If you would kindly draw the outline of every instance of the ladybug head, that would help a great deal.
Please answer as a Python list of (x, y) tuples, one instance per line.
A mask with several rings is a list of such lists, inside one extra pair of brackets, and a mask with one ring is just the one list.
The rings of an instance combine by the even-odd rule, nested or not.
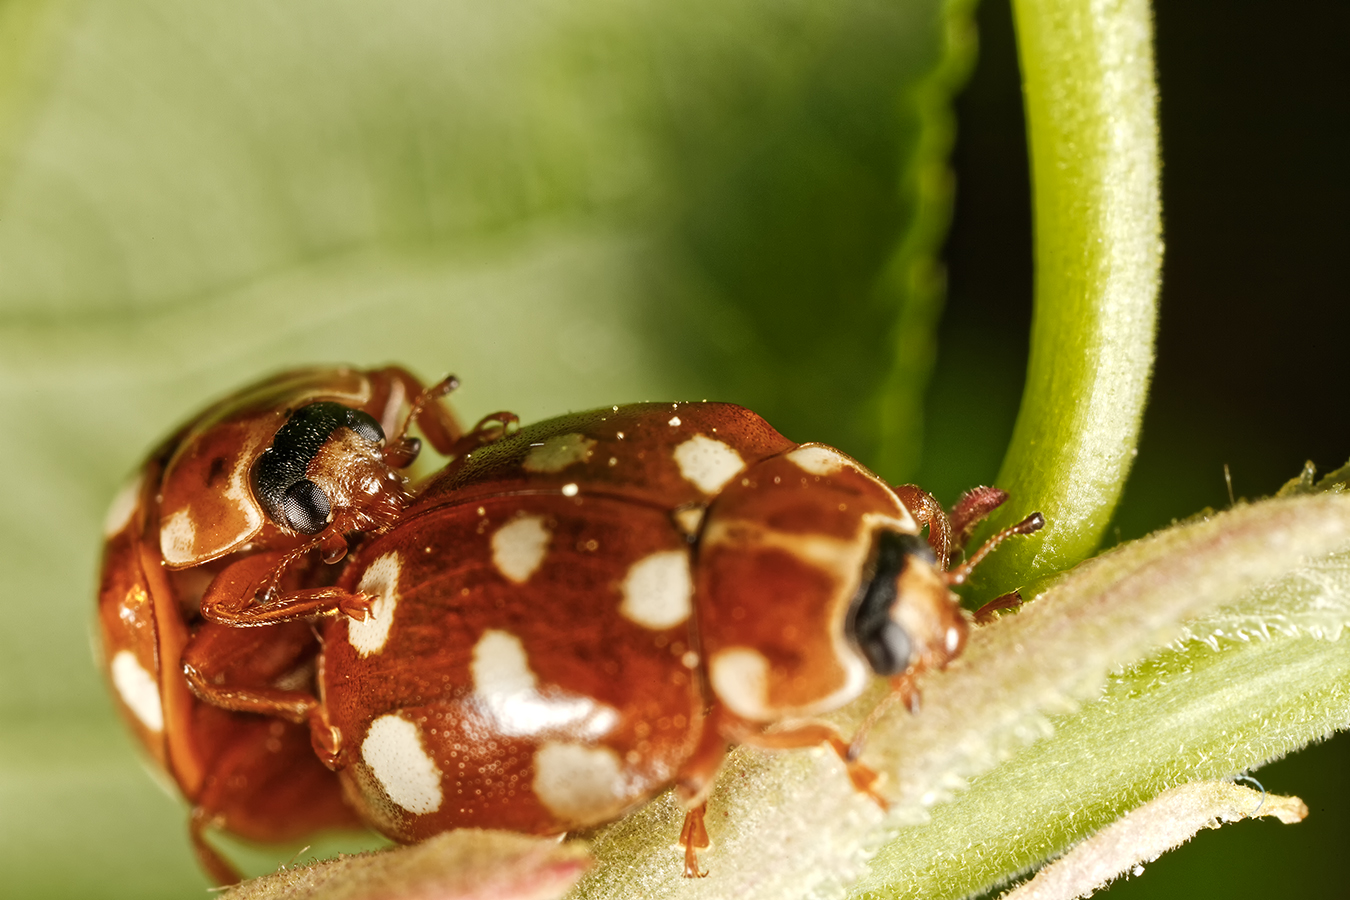
[(338, 533), (383, 526), (394, 519), (409, 499), (402, 477), (388, 464), (382, 451), (386, 435), (378, 422), (366, 412), (331, 401), (320, 401), (295, 409), (251, 469), (254, 493), (269, 519), (285, 531), (314, 536), (334, 526)]
[(928, 543), (917, 534), (881, 528), (874, 535), (872, 548), (845, 628), (849, 638), (878, 676), (900, 675), (912, 666), (939, 667), (960, 653), (969, 630)]
[(699, 543), (698, 581), (700, 628), (712, 690), (738, 717), (759, 722), (826, 713), (859, 696), (872, 673), (887, 676), (943, 665), (959, 652), (967, 635), (964, 615), (909, 509), (891, 488), (862, 466), (833, 448), (813, 443), (754, 464), (724, 489), (709, 509)]

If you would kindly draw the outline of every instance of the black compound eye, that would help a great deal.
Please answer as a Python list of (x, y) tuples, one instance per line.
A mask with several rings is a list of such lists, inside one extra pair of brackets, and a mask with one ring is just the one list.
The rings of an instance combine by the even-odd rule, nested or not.
[(310, 480), (299, 480), (289, 487), (284, 494), (281, 505), (281, 512), (287, 524), (294, 530), (304, 534), (311, 535), (319, 533), (327, 526), (331, 508), (330, 501), (321, 489)]
[(912, 650), (910, 639), (904, 628), (892, 620), (888, 619), (864, 639), (860, 636), (860, 646), (869, 664), (878, 675), (886, 677), (901, 673), (908, 667)]
[(376, 419), (369, 414), (361, 410), (351, 409), (348, 415), (348, 425), (356, 434), (372, 443), (382, 442), (385, 438), (385, 433)]
[(930, 563), (934, 560), (932, 550), (919, 536), (882, 530), (877, 536), (870, 573), (859, 589), (850, 626), (850, 634), (871, 667), (879, 676), (897, 675), (909, 666), (913, 643), (903, 627), (892, 618), (891, 612), (897, 601), (899, 577), (915, 555)]

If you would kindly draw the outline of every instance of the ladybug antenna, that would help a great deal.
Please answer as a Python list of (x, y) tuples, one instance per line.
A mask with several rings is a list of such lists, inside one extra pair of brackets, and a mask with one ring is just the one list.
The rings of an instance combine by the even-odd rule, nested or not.
[[(407, 414), (398, 428), (386, 443), (386, 456), (395, 468), (403, 468), (411, 464), (420, 450), (420, 441), (414, 438), (407, 438), (406, 434), (412, 423), (418, 419), (426, 406), (430, 403), (456, 390), (461, 385), (456, 376), (448, 374), (440, 381), (422, 390), (413, 400)], [(402, 465), (395, 464), (402, 461)]]
[(1023, 520), (996, 533), (959, 566), (946, 572), (944, 576), (949, 585), (962, 585), (975, 567), (991, 552), (1004, 541), (1012, 536), (1031, 534), (1043, 528), (1046, 523), (1043, 515), (1039, 512), (1033, 512)]

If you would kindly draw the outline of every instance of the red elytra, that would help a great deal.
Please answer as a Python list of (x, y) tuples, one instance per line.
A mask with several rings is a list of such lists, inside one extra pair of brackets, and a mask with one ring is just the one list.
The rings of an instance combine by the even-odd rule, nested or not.
[[(363, 820), (397, 841), (415, 841), (454, 827), (483, 827), (548, 835), (603, 824), (673, 785), (688, 811), (683, 834), (686, 875), (701, 875), (695, 850), (707, 844), (703, 806), (729, 744), (798, 748), (827, 742), (845, 760), (854, 786), (871, 794), (876, 776), (858, 761), (854, 745), (826, 723), (810, 719), (856, 699), (872, 675), (891, 677), (895, 695), (912, 700), (914, 676), (952, 660), (964, 644), (968, 623), (950, 589), (996, 541), (1041, 527), (1038, 514), (1004, 531), (955, 572), (945, 571), (950, 525), (933, 499), (917, 488), (892, 489), (851, 458), (822, 444), (793, 444), (748, 410), (726, 404), (690, 403), (616, 407), (542, 422), (468, 453), (431, 480), (391, 529), (369, 537), (346, 565), (330, 602), (353, 611), (325, 623), (317, 692), (261, 697), (244, 690), (222, 691), (213, 702), (308, 719), (319, 756), (335, 769)], [(260, 557), (241, 561), (225, 573), (238, 585), (261, 584), (271, 561)], [(285, 595), (264, 600), (254, 614), (285, 616)], [(988, 511), (972, 501), (963, 518)]]
[[(106, 669), (124, 718), (156, 763), (173, 778), (193, 807), (189, 834), (204, 866), (216, 881), (238, 880), (235, 871), (204, 841), (204, 829), (216, 826), (246, 838), (271, 842), (294, 839), (327, 827), (359, 827), (360, 821), (342, 798), (338, 780), (314, 755), (307, 726), (272, 717), (242, 714), (198, 700), (184, 671), (245, 688), (255, 696), (312, 683), (319, 646), (309, 622), (295, 621), (254, 628), (234, 628), (203, 621), (198, 610), (204, 592), (228, 564), (275, 547), (267, 579), (289, 594), (323, 592), (338, 573), (301, 549), (339, 543), (345, 551), (345, 532), (370, 522), (387, 523), (409, 498), (397, 469), (411, 463), (418, 447), (402, 437), (401, 410), (407, 409), (438, 449), (452, 450), (461, 436), (458, 424), (430, 393), (407, 371), (394, 367), (370, 371), (342, 368), (296, 370), (269, 378), (212, 406), (161, 444), (115, 501), (106, 522), (97, 613)], [(352, 484), (351, 472), (324, 471), (341, 464), (366, 476), (377, 490), (353, 495), (355, 502), (330, 504), (332, 520), (315, 534), (303, 534), (269, 517), (254, 492), (252, 470), (294, 412), (318, 404), (335, 404), (369, 415), (394, 435), (386, 444), (323, 460), (304, 469), (323, 486)], [(351, 451), (351, 429), (335, 428), (330, 436)], [(221, 600), (239, 608), (251, 602), (252, 594)]]

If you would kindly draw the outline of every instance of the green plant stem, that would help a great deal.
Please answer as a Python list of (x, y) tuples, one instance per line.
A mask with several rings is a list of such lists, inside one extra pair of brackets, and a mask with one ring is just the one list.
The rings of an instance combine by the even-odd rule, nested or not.
[(1158, 147), (1151, 16), (1148, 0), (1014, 0), (1031, 156), (1035, 228), (1035, 304), (1027, 382), (1012, 441), (997, 481), (1013, 498), (988, 527), (1006, 525), (1039, 508), (1050, 523), (1036, 538), (1008, 543), (980, 572), (985, 594), (1026, 583), (1079, 562), (1093, 551), (1112, 515), (1134, 456), (1151, 369), (1161, 257)]

